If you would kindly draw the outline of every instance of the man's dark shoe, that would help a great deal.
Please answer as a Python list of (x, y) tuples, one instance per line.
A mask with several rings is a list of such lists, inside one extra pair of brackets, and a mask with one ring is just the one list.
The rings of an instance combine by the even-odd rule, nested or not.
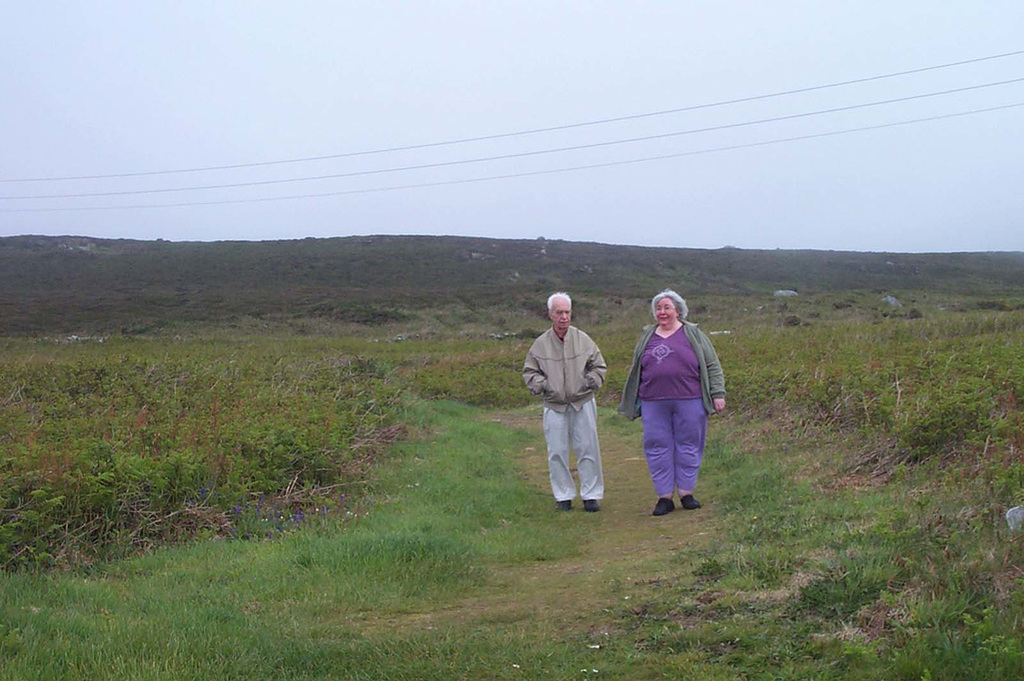
[(598, 501), (595, 499), (588, 499), (583, 501), (584, 507), (585, 512), (599, 512), (600, 508)]
[(689, 494), (682, 497), (680, 501), (680, 505), (687, 510), (695, 510), (701, 508), (701, 504), (694, 498), (692, 494)]
[(673, 511), (674, 509), (674, 504), (671, 498), (659, 498), (659, 499), (652, 513), (653, 516), (661, 516)]
[(556, 501), (556, 509), (560, 511), (572, 511), (572, 500), (565, 500), (563, 501)]

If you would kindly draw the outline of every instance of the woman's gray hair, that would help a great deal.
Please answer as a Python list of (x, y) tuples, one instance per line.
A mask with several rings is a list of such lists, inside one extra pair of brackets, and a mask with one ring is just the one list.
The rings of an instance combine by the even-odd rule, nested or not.
[(656, 316), (656, 307), (659, 301), (665, 298), (669, 298), (673, 303), (677, 311), (680, 320), (686, 319), (688, 312), (688, 308), (685, 300), (677, 293), (674, 290), (666, 289), (655, 295), (651, 302), (651, 308), (652, 316)]
[(555, 292), (549, 296), (547, 302), (547, 306), (548, 312), (551, 312), (553, 305), (554, 301), (559, 298), (563, 298), (569, 303), (570, 309), (572, 306), (572, 301), (568, 293), (562, 292)]

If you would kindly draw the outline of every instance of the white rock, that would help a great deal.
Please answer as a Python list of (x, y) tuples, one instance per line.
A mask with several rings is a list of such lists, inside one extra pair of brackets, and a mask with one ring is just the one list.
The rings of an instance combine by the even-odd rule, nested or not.
[(1021, 529), (1024, 524), (1024, 507), (1016, 506), (1006, 512), (1005, 517), (1010, 529), (1016, 531)]

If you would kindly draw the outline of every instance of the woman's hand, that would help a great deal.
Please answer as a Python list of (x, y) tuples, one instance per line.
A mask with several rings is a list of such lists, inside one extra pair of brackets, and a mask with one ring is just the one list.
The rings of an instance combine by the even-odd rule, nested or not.
[(726, 401), (724, 397), (714, 397), (713, 400), (713, 405), (716, 413), (720, 413), (724, 410), (726, 405)]

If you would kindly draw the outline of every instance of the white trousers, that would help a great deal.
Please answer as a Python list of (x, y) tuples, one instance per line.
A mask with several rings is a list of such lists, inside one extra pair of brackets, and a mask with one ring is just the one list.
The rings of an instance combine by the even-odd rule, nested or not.
[(577, 412), (570, 406), (563, 414), (545, 406), (543, 410), (543, 429), (547, 445), (550, 480), (553, 494), (557, 501), (572, 500), (576, 495), (576, 487), (569, 465), (569, 452), (571, 447), (576, 456), (580, 485), (580, 496), (584, 499), (603, 499), (604, 487), (597, 428), (596, 400), (591, 399)]

